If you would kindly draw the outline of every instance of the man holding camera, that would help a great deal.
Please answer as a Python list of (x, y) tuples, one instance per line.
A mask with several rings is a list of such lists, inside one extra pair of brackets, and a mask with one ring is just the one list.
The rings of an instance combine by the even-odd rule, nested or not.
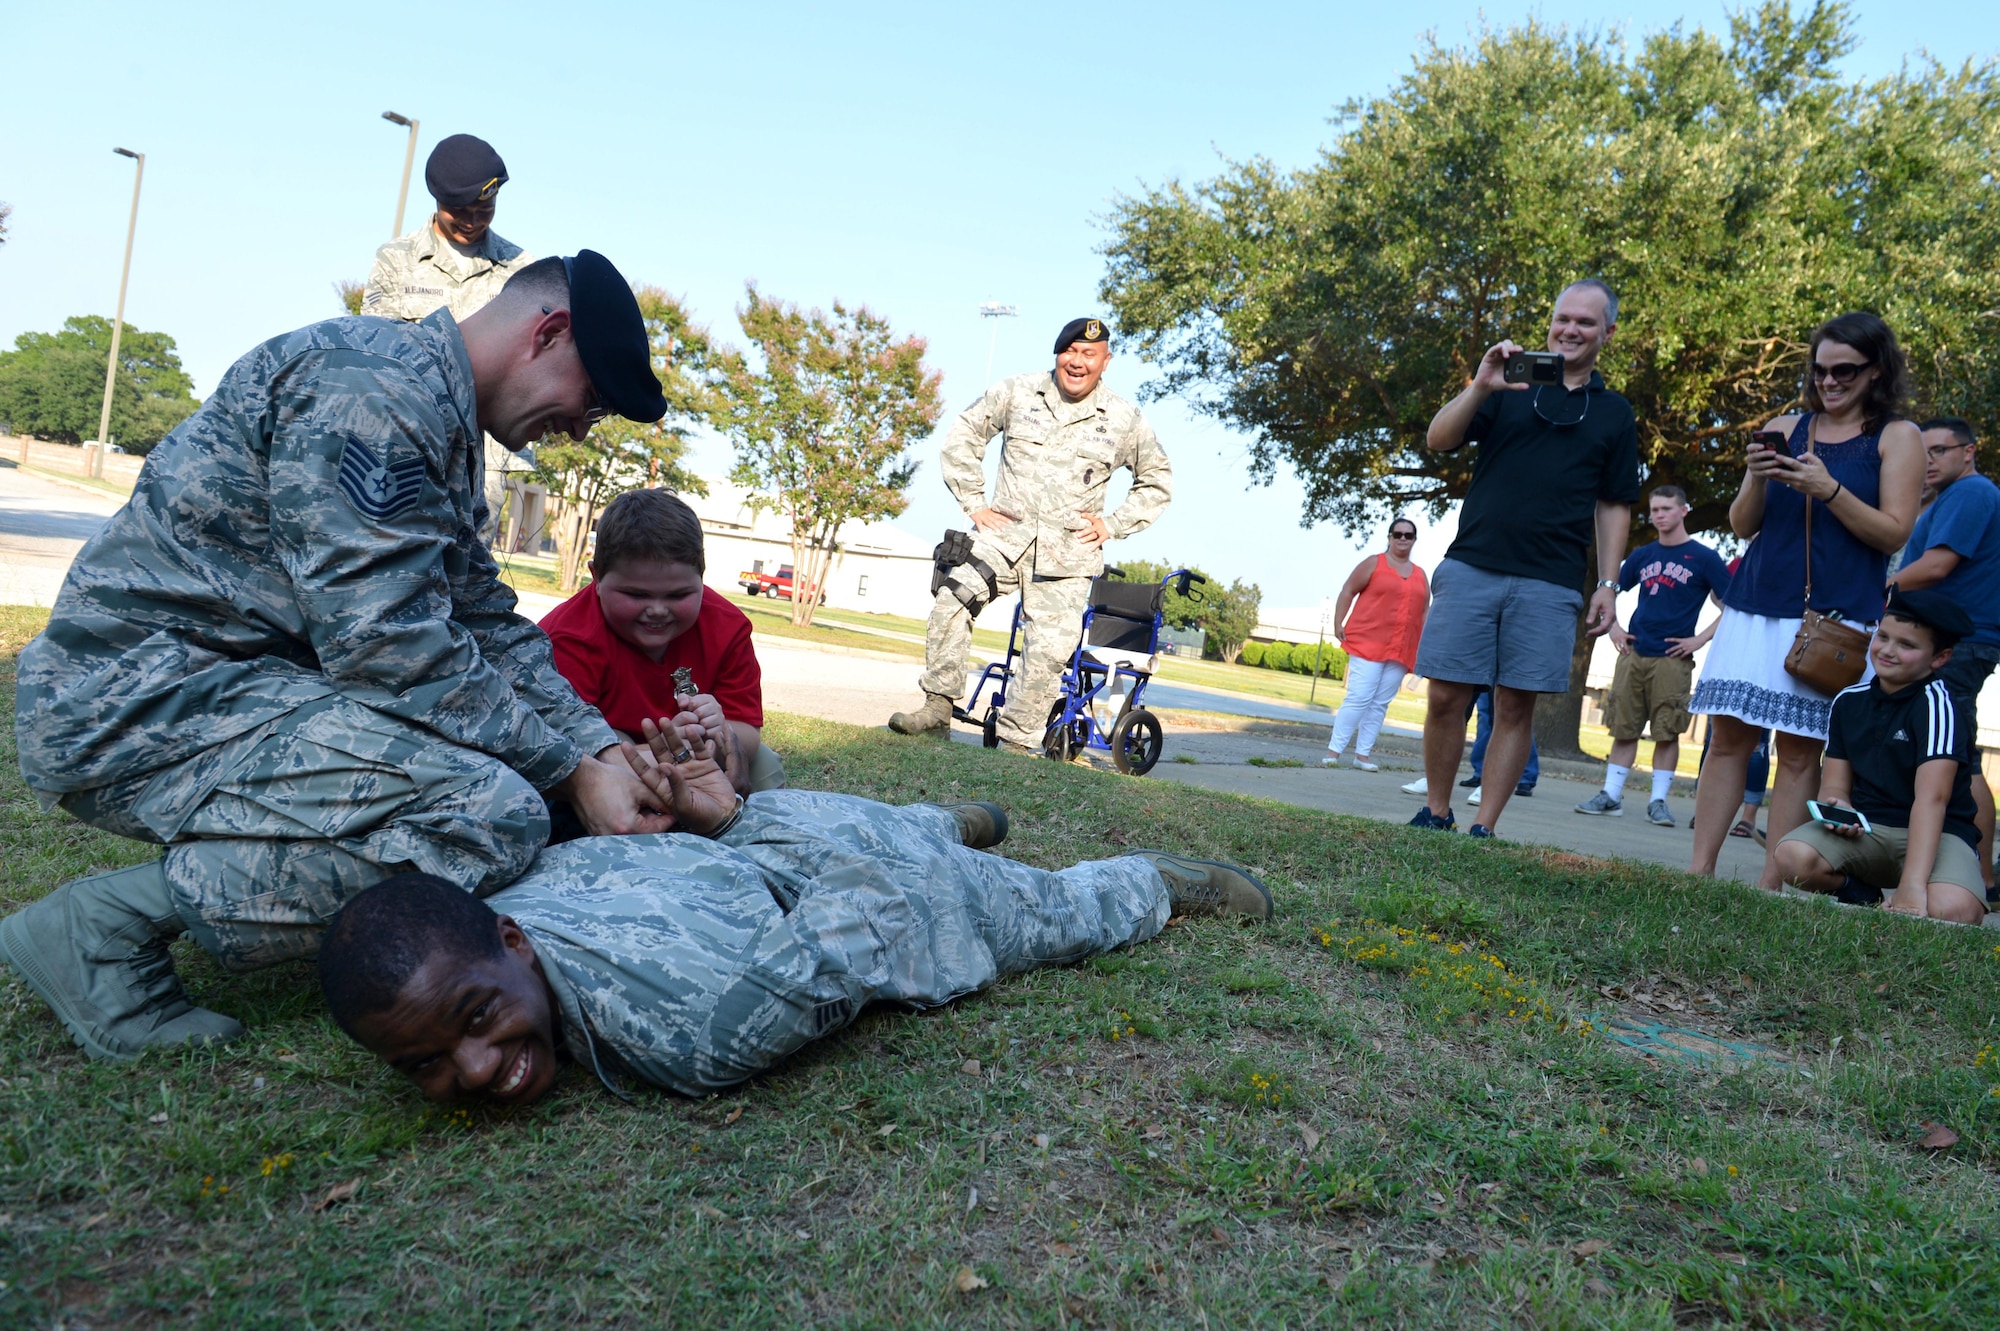
[(1480, 811), (1470, 835), (1490, 837), (1526, 765), (1537, 695), (1568, 691), (1577, 617), (1585, 606), (1586, 556), (1595, 538), (1596, 585), (1588, 600), (1587, 624), (1594, 637), (1613, 625), (1618, 574), (1640, 485), (1634, 416), (1628, 401), (1606, 387), (1595, 366), (1615, 327), (1618, 301), (1606, 283), (1586, 278), (1565, 288), (1556, 299), (1545, 354), (1525, 352), (1510, 340), (1487, 349), (1470, 384), (1434, 416), (1425, 441), (1431, 450), (1448, 453), (1471, 441), (1480, 444), (1456, 539), (1433, 577), (1433, 604), (1417, 654), (1416, 673), (1429, 679), (1424, 746), (1428, 801), (1410, 825), (1456, 831), (1449, 799), (1464, 746), (1466, 709), (1482, 686), (1493, 690), (1494, 726), (1486, 758)]
[[(966, 664), (973, 620), (993, 600), (1020, 589), (1024, 638), (1021, 668), (996, 727), (1004, 750), (1039, 754), (1062, 670), (1077, 641), (1091, 580), (1104, 570), (1103, 545), (1150, 527), (1171, 499), (1171, 467), (1158, 439), (1138, 408), (1101, 383), (1110, 355), (1108, 327), (1096, 318), (1070, 320), (1055, 340), (1055, 370), (1018, 375), (993, 386), (952, 424), (940, 453), (944, 479), (975, 529), (966, 558), (939, 559), (943, 576), (928, 623), (922, 709), (892, 715), (889, 728), (901, 734), (948, 733), (955, 701), (966, 692)], [(1121, 466), (1132, 470), (1133, 487), (1115, 512), (1103, 514), (1110, 475)], [(992, 500), (987, 498), (984, 456), (995, 434), (1005, 437)]]

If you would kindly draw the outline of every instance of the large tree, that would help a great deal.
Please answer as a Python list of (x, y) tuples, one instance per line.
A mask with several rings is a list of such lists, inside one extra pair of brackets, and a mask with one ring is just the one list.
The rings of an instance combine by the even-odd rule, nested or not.
[[(0, 416), (17, 432), (74, 445), (95, 434), (100, 420), (106, 367), (112, 339), (112, 321), (98, 316), (77, 316), (66, 320), (61, 332), (24, 334), (16, 339), (16, 351), (0, 353)], [(144, 332), (126, 325), (119, 341), (119, 365), (113, 392), (109, 434), (130, 453), (143, 454), (199, 407), (170, 335)]]
[(679, 300), (656, 286), (635, 288), (652, 349), (653, 364), (669, 406), (660, 423), (638, 423), (611, 416), (593, 426), (583, 442), (553, 435), (536, 446), (534, 476), (562, 506), (556, 525), (559, 589), (566, 595), (575, 591), (580, 581), (589, 534), (603, 507), (619, 494), (641, 487), (656, 487), (706, 496), (706, 483), (682, 466), (692, 427), (707, 418), (715, 408), (717, 350), (706, 328), (694, 323)]
[[(2000, 80), (1991, 64), (1948, 70), (1926, 59), (1874, 84), (1840, 85), (1832, 66), (1853, 45), (1845, 6), (1822, 2), (1796, 14), (1781, 0), (1733, 17), (1728, 40), (1675, 27), (1628, 48), (1615, 39), (1530, 25), (1484, 35), (1470, 50), (1429, 46), (1387, 96), (1343, 107), (1338, 135), (1311, 167), (1288, 174), (1257, 158), (1194, 185), (1175, 182), (1120, 201), (1111, 218), (1103, 292), (1127, 337), (1165, 372), (1153, 392), (1176, 392), (1250, 436), (1252, 474), (1268, 483), (1282, 463), (1306, 482), (1305, 523), (1332, 519), (1353, 532), (1411, 505), (1439, 514), (1466, 493), (1475, 449), (1433, 455), (1422, 446), (1428, 420), (1500, 337), (1540, 346), (1556, 290), (1579, 275), (1601, 275), (1621, 294), (1619, 329), (1603, 365), (1607, 379), (1634, 402), (1648, 483), (1681, 483), (1694, 499), (1693, 529), (1720, 527), (1740, 474), (1744, 430), (1795, 402), (1809, 328), (1845, 308), (1877, 308), (1899, 328), (1911, 353), (1919, 408), (1967, 415), (1989, 430), (1999, 422), (2000, 203), (1992, 176), (2000, 137)], [(1580, 687), (1546, 702), (1537, 730), (1546, 748), (1574, 751)], [(1580, 636), (1572, 680), (1581, 686), (1589, 646)]]
[(726, 358), (715, 425), (731, 438), (736, 456), (730, 479), (752, 492), (751, 506), (781, 514), (790, 522), (794, 574), (793, 623), (808, 625), (820, 600), (843, 525), (899, 515), (907, 505), (906, 492), (919, 464), (907, 455), (910, 445), (927, 436), (939, 417), (941, 375), (924, 366), (925, 339), (895, 337), (887, 320), (864, 308), (834, 304), (831, 316), (765, 297), (751, 284), (738, 319), (758, 354), (759, 367), (738, 354)]

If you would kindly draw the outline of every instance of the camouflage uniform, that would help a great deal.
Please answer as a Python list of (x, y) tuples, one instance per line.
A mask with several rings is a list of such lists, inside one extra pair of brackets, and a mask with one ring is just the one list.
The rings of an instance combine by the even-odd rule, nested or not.
[[(535, 261), (533, 257), (489, 228), (479, 243), (467, 252), (441, 236), (428, 218), (419, 229), (379, 246), (363, 295), (362, 314), (414, 322), (443, 307), (461, 321), (491, 301), (513, 273)], [(479, 529), (480, 538), (491, 544), (498, 530), (508, 473), (532, 470), (533, 454), (528, 449), (515, 454), (488, 435), (484, 442), (484, 492), (489, 518)]]
[(812, 1040), (838, 1031), (875, 1000), (929, 1008), (983, 988), (1002, 975), (1071, 962), (1154, 936), (1169, 918), (1169, 890), (1150, 861), (1127, 856), (1049, 872), (961, 846), (957, 820), (936, 805), (893, 807), (850, 795), (777, 790), (751, 796), (739, 821), (716, 843), (686, 834), (586, 839), (550, 849), (527, 876), (488, 901), (528, 933), (554, 994), (569, 1049), (617, 1091), (619, 1073), (688, 1095), (718, 1091), (763, 1072)]
[(15, 731), (22, 774), (41, 800), (107, 830), (168, 845), (166, 872), (185, 923), (228, 966), (246, 968), (315, 952), (319, 921), (387, 868), (427, 868), (477, 891), (493, 891), (524, 869), (548, 834), (540, 795), (616, 737), (555, 670), (548, 638), (522, 616), (474, 528), (484, 516), (472, 371), (453, 317), (442, 309), (414, 326), (343, 317), (269, 340), (233, 365), (200, 410), (149, 453), (132, 498), (82, 550), (67, 576), (47, 630), (20, 655)]
[[(989, 506), (1016, 519), (998, 531), (974, 531), (973, 556), (994, 571), (994, 588), (973, 564), (958, 565), (936, 597), (928, 622), (924, 691), (958, 700), (966, 694), (966, 663), (973, 619), (991, 600), (1021, 590), (1024, 652), (997, 729), (1003, 738), (1039, 749), (1064, 667), (1074, 649), (1091, 580), (1104, 569), (1103, 554), (1079, 541), (1072, 526), (1081, 511), (1102, 513), (1109, 477), (1121, 466), (1133, 471), (1134, 484), (1119, 509), (1104, 518), (1111, 540), (1144, 531), (1163, 512), (1171, 497), (1171, 466), (1156, 436), (1137, 407), (1100, 384), (1080, 403), (1065, 402), (1051, 373), (1037, 372), (1008, 378), (990, 389), (952, 424), (940, 452), (944, 480), (967, 514)], [(986, 498), (984, 460), (989, 440), (997, 433), (1005, 435), (995, 494)]]

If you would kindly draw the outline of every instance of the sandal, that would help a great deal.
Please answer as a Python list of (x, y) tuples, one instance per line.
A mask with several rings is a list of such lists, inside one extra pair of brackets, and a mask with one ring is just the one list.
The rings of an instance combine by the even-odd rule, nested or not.
[(1755, 836), (1756, 829), (1746, 820), (1739, 820), (1730, 830), (1728, 835), (1732, 837), (1751, 838)]

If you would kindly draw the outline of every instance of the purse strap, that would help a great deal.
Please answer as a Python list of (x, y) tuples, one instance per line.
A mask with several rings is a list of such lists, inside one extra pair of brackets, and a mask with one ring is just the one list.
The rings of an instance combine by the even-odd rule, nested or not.
[[(1804, 493), (1805, 512), (1804, 529), (1805, 544), (1804, 561), (1804, 602), (1802, 618), (1810, 617), (1812, 580), (1811, 573), (1812, 540), (1811, 531), (1814, 502), (1810, 493)], [(1817, 414), (1812, 413), (1808, 415), (1808, 434), (1806, 446), (1806, 456), (1813, 456), (1816, 432)]]

